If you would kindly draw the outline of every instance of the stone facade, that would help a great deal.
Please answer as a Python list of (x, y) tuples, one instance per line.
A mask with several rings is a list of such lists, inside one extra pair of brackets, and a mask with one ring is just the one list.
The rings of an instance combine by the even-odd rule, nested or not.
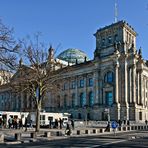
[[(89, 61), (86, 60), (82, 63), (77, 63), (73, 65), (67, 65), (67, 67), (61, 68), (60, 78), (57, 82), (61, 89), (57, 91), (48, 91), (47, 96), (48, 100), (44, 104), (44, 109), (48, 111), (63, 112), (69, 112), (73, 118), (85, 119), (94, 120), (119, 120), (141, 121), (145, 121), (148, 117), (148, 62), (142, 58), (142, 48), (137, 51), (136, 46), (136, 33), (132, 27), (124, 21), (121, 21), (114, 24), (105, 27), (98, 30), (94, 35), (96, 38), (96, 48), (94, 52), (94, 59)], [(30, 103), (27, 100), (27, 96), (24, 102), (25, 103), (21, 103), (21, 108), (25, 108), (24, 104), (28, 104), (28, 108), (33, 105), (29, 106)], [(57, 76), (59, 69), (57, 69)], [(20, 98), (24, 100), (22, 96)], [(3, 99), (1, 97), (0, 101)]]

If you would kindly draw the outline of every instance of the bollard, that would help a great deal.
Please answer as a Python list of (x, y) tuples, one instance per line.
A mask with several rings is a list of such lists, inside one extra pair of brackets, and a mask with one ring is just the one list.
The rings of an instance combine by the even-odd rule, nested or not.
[(21, 133), (15, 133), (15, 140), (19, 140), (17, 141), (21, 140)]
[(77, 135), (80, 135), (80, 130), (77, 130)]
[(50, 137), (51, 135), (51, 133), (50, 132), (46, 132), (44, 133), (45, 137)]
[(36, 138), (36, 132), (31, 132), (33, 133), (30, 133), (31, 138)]
[(62, 136), (62, 132), (60, 131), (56, 131), (56, 136)]
[(100, 129), (100, 133), (103, 133), (105, 129)]
[(122, 126), (118, 127), (118, 131), (122, 131), (122, 127), (120, 127)]
[(129, 130), (130, 132), (131, 128), (130, 125), (129, 127), (128, 125), (127, 130)]
[(0, 143), (3, 143), (4, 141), (4, 134), (0, 134)]
[(90, 134), (90, 131), (89, 130), (85, 130), (85, 134)]
[(93, 134), (96, 134), (96, 129), (93, 129)]
[(125, 125), (123, 128), (123, 131), (126, 131), (127, 129)]
[(138, 126), (135, 126), (135, 130), (139, 129), (138, 128)]

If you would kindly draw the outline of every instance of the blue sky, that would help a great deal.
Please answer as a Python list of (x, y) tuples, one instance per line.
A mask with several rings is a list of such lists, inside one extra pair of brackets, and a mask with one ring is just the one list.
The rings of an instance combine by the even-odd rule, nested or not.
[[(68, 48), (77, 48), (82, 50), (87, 53), (90, 58), (93, 58), (93, 53), (95, 49), (95, 38), (93, 35), (96, 31), (98, 29), (104, 26), (109, 25), (114, 22), (114, 6), (115, 0), (0, 0), (0, 18), (4, 24), (10, 27), (13, 27), (15, 32), (15, 36), (17, 39), (25, 37), (28, 35), (32, 35), (37, 32), (41, 32), (42, 36), (41, 40), (45, 42), (47, 46), (51, 44), (54, 48), (58, 47), (57, 54)], [(144, 59), (148, 59), (147, 45), (148, 35), (148, 0), (117, 0), (118, 4), (118, 20), (125, 20), (135, 29), (138, 34), (137, 39), (137, 50), (141, 46), (143, 50), (143, 55)]]

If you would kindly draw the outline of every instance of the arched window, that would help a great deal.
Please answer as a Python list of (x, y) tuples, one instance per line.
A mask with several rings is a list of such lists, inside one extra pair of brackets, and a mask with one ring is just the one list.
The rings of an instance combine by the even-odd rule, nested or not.
[(75, 105), (75, 93), (73, 93), (72, 96), (72, 109)]
[(105, 83), (109, 83), (113, 82), (113, 72), (110, 71), (106, 73), (104, 77), (104, 81)]
[(86, 105), (86, 100), (85, 95), (86, 94), (82, 93), (80, 95), (80, 106), (83, 107), (84, 107), (85, 103)]
[(93, 106), (94, 102), (94, 96), (92, 90), (89, 94), (89, 105), (90, 107)]

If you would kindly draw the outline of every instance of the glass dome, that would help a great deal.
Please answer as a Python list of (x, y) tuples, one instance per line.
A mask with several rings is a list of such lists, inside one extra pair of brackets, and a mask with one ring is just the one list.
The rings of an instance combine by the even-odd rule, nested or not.
[(76, 59), (77, 59), (77, 62), (80, 63), (84, 62), (85, 60), (85, 56), (87, 61), (89, 60), (89, 59), (87, 55), (82, 51), (78, 49), (77, 49), (70, 48), (66, 50), (61, 53), (57, 56), (57, 58), (68, 62), (71, 63), (76, 63)]

